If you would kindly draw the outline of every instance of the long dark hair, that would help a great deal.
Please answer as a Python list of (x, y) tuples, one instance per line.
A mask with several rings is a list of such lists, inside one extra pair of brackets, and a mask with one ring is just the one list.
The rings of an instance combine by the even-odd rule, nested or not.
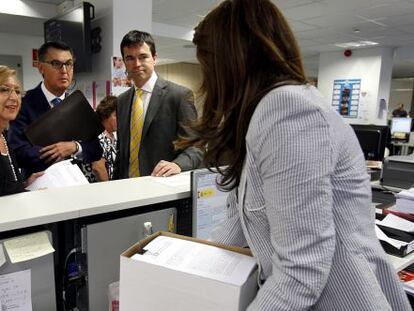
[[(252, 115), (259, 101), (274, 87), (284, 84), (305, 84), (306, 79), (298, 46), (287, 21), (277, 7), (270, 0), (226, 0), (206, 16), (195, 29), (193, 41), (197, 48), (197, 57), (201, 66), (203, 81), (200, 91), (204, 99), (203, 116), (192, 126), (197, 138), (178, 141), (177, 146), (182, 148), (193, 144), (206, 149), (204, 162), (207, 167), (216, 167), (223, 175), (221, 186), (229, 190), (238, 186), (246, 153), (245, 138)], [(228, 165), (223, 171), (218, 168), (224, 164)]]

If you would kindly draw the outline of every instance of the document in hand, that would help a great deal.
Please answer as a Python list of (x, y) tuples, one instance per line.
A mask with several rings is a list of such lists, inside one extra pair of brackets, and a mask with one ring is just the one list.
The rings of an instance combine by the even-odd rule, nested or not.
[(143, 309), (153, 310), (245, 310), (257, 293), (257, 272), (255, 259), (248, 254), (248, 250), (236, 247), (225, 246), (197, 239), (164, 232), (158, 232), (141, 241), (130, 248), (121, 255), (120, 284), (120, 311)]
[(42, 116), (28, 126), (24, 131), (26, 136), (33, 145), (46, 146), (61, 141), (70, 141), (74, 140), (81, 141), (88, 141), (98, 136), (104, 130), (94, 111), (87, 100), (84, 96), (81, 91), (77, 90), (65, 98), (61, 104), (43, 114)]
[(47, 188), (57, 188), (84, 184), (88, 184), (88, 181), (80, 169), (76, 164), (72, 164), (70, 158), (69, 160), (61, 161), (54, 164), (45, 170), (45, 174), (36, 179), (31, 185), (26, 188), (28, 190), (37, 190)]

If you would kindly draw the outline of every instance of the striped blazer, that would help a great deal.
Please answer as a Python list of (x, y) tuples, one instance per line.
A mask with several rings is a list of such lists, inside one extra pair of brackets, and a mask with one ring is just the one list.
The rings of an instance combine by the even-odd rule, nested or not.
[(223, 243), (250, 247), (259, 265), (260, 290), (248, 310), (323, 310), (330, 311), (347, 310), (351, 311), (411, 310), (410, 306), (393, 267), (389, 262), (375, 234), (374, 211), (371, 205), (371, 189), (363, 155), (353, 131), (329, 105), (315, 88), (310, 86), (283, 86), (272, 91), (262, 99), (252, 117), (246, 138), (246, 155), (241, 184), (229, 194), (227, 209), (228, 219), (213, 235), (213, 239)]

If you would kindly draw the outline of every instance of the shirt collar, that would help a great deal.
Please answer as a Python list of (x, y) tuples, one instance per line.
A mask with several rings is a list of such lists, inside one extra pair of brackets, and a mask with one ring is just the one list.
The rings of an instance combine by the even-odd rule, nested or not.
[[(150, 78), (140, 89), (141, 89), (146, 93), (152, 93), (152, 92), (154, 88), (158, 77), (155, 71), (154, 70)], [(135, 87), (135, 91), (137, 91), (137, 89), (139, 88)]]
[(60, 96), (56, 96), (49, 91), (46, 87), (43, 81), (41, 84), (41, 88), (48, 102), (51, 103), (51, 102), (54, 98), (58, 97), (63, 100), (64, 100), (66, 94), (65, 92)]

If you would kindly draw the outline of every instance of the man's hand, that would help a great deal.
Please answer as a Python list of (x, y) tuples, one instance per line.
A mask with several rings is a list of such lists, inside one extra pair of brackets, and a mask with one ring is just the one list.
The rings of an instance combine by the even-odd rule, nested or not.
[(181, 172), (181, 168), (175, 163), (162, 160), (155, 166), (155, 167), (152, 173), (151, 172), (151, 176), (160, 177), (165, 177), (173, 175), (178, 174)]
[(77, 147), (76, 142), (72, 141), (67, 141), (65, 142), (59, 142), (45, 147), (40, 150), (41, 156), (40, 154), (40, 159), (45, 159), (46, 164), (47, 163), (52, 162), (58, 162), (65, 159), (73, 154), (77, 151)]

